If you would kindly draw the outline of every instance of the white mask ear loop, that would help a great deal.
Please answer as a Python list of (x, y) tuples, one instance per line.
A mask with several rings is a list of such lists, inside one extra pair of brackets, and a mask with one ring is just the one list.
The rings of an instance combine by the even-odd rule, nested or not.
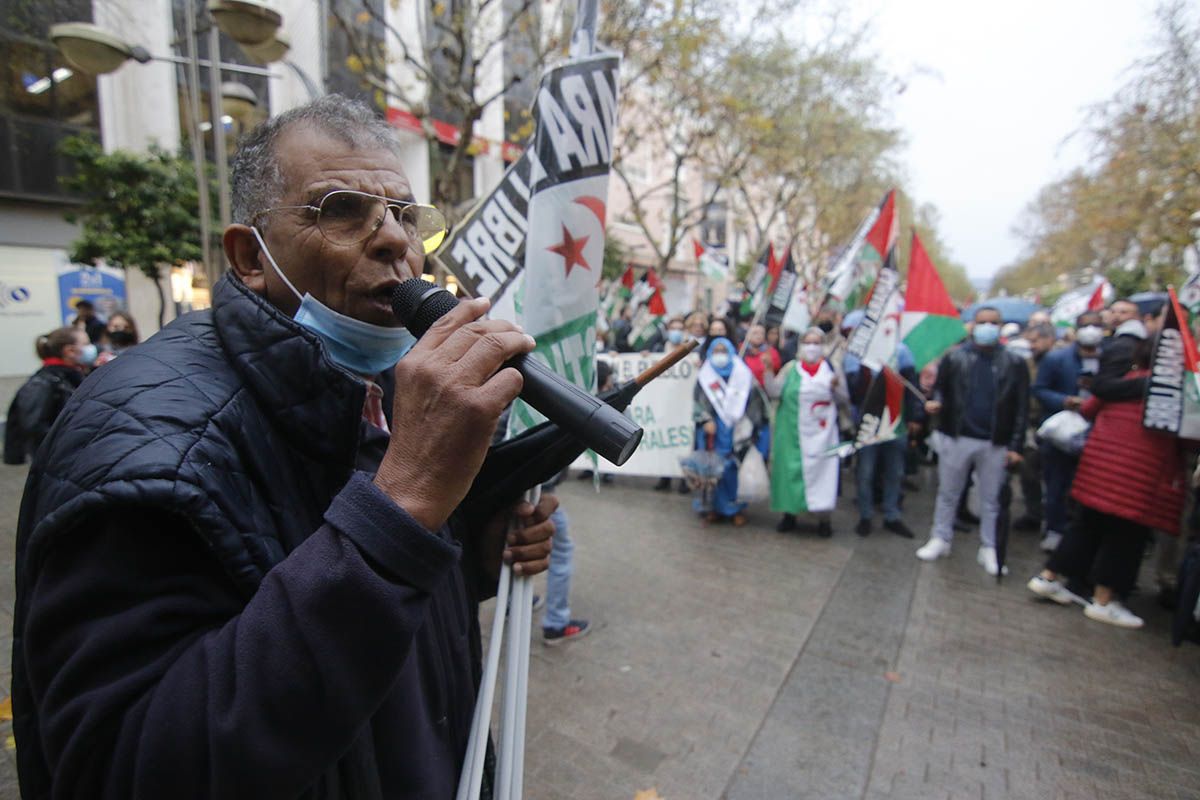
[(250, 227), (260, 245), (269, 262), (277, 274), (298, 299), (303, 303), (303, 298), (291, 282), (279, 267), (268, 249), (262, 236), (256, 227)]

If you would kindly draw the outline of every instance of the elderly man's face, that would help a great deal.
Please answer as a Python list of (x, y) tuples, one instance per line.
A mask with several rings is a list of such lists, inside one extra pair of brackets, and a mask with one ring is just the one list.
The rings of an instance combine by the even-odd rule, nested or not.
[[(265, 218), (264, 238), (277, 263), (302, 296), (307, 293), (334, 310), (362, 321), (385, 326), (399, 325), (389, 305), (391, 292), (400, 282), (421, 275), (425, 258), (420, 243), (412, 240), (392, 214), (387, 215), (384, 224), (368, 239), (353, 245), (337, 245), (326, 240), (318, 228), (314, 214), (301, 211), (275, 211)], [(313, 126), (299, 125), (284, 132), (276, 149), (285, 189), (278, 206), (317, 204), (330, 190), (351, 189), (403, 201), (413, 201), (411, 188), (398, 156), (388, 149), (357, 149)], [(300, 302), (269, 265), (264, 254), (259, 254), (265, 298), (290, 315), (295, 313)]]

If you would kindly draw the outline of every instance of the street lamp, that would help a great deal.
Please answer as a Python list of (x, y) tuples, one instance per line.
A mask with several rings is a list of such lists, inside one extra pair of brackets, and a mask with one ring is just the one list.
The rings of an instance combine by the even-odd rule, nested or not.
[(185, 0), (184, 20), (186, 29), (184, 39), (188, 57), (153, 56), (144, 48), (129, 44), (93, 23), (72, 22), (53, 25), (49, 37), (67, 61), (82, 71), (94, 74), (109, 74), (131, 59), (143, 64), (153, 60), (185, 65), (187, 69), (187, 86), (192, 128), (190, 136), (197, 183), (203, 258), (211, 287), (221, 272), (213, 257), (209, 199), (200, 114), (199, 85), (199, 66), (208, 66), (210, 75), (211, 125), (218, 185), (218, 215), (223, 230), (231, 221), (227, 160), (222, 120), (224, 116), (223, 100), (228, 100), (233, 110), (244, 112), (258, 101), (249, 88), (239, 83), (221, 83), (221, 71), (271, 77), (269, 69), (229, 64), (220, 62), (219, 31), (245, 46), (269, 49), (277, 36), (283, 17), (262, 0), (210, 0), (207, 7), (214, 23), (208, 26), (210, 58), (206, 61), (198, 58), (196, 50), (196, 19), (195, 0)]

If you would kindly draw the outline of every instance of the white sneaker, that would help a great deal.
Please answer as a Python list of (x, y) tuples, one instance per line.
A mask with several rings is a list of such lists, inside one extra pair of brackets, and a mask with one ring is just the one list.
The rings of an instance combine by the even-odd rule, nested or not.
[(1062, 534), (1054, 531), (1047, 531), (1044, 536), (1040, 544), (1041, 551), (1052, 552), (1056, 550), (1062, 539)]
[(949, 556), (951, 551), (951, 544), (935, 536), (929, 539), (927, 543), (916, 552), (916, 556), (923, 561), (933, 561), (937, 559)]
[(1068, 605), (1078, 598), (1071, 592), (1058, 580), (1047, 580), (1040, 575), (1036, 575), (1027, 582), (1027, 588), (1036, 595), (1063, 605)]
[(1084, 613), (1088, 618), (1120, 627), (1134, 629), (1141, 628), (1144, 624), (1143, 620), (1131, 612), (1116, 600), (1112, 600), (1106, 605), (1101, 605), (1095, 602), (1089, 603), (1084, 609)]
[[(998, 561), (996, 551), (994, 547), (981, 546), (978, 551), (977, 556), (977, 561), (989, 575), (995, 576), (999, 574), (1001, 570)], [(1006, 565), (1003, 569), (1003, 574), (1008, 574), (1008, 569)]]

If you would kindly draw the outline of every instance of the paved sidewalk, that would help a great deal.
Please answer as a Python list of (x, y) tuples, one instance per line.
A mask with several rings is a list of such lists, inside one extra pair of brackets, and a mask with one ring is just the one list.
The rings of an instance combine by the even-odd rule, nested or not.
[[(652, 481), (621, 479), (596, 494), (589, 482), (569, 480), (559, 489), (578, 545), (573, 611), (596, 625), (589, 638), (554, 648), (532, 643), (526, 795), (531, 800), (662, 798), (666, 800), (821, 798), (932, 798), (1062, 798), (1197, 798), (1200, 789), (1200, 648), (1170, 648), (1165, 615), (1143, 594), (1130, 605), (1149, 619), (1146, 631), (1123, 631), (1086, 620), (1080, 611), (1036, 602), (1022, 586), (1041, 562), (1033, 535), (1015, 534), (1012, 576), (999, 586), (974, 564), (977, 536), (960, 535), (951, 558), (928, 566), (912, 556), (928, 528), (932, 487), (907, 497), (907, 519), (920, 538), (910, 543), (880, 529), (859, 540), (846, 496), (831, 541), (806, 533), (779, 535), (766, 508), (754, 508), (746, 528), (704, 527), (690, 511), (688, 497), (651, 491)], [(9, 682), (14, 527), (25, 470), (3, 466), (0, 470), (0, 681)], [(8, 749), (0, 760), (0, 798), (16, 798), (14, 757)]]

